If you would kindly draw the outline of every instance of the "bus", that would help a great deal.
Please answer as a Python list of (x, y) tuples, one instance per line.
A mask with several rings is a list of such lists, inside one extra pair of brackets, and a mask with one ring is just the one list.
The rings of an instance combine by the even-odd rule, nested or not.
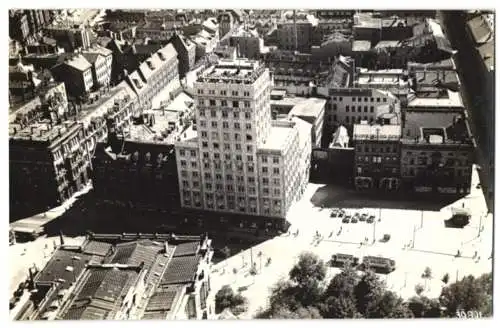
[(391, 259), (382, 257), (372, 256), (365, 256), (363, 259), (363, 267), (366, 271), (366, 269), (371, 269), (378, 273), (383, 273), (387, 274), (393, 272), (395, 269), (395, 261)]

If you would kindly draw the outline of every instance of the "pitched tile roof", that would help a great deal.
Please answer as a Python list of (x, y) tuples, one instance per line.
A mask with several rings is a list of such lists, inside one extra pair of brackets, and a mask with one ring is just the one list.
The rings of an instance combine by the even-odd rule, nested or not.
[(199, 242), (193, 242), (189, 243), (184, 243), (177, 245), (174, 251), (173, 257), (178, 257), (190, 255), (195, 255), (199, 245)]
[(165, 272), (160, 283), (162, 285), (176, 284), (187, 283), (193, 281), (199, 263), (200, 255), (194, 256), (175, 257), (171, 259)]

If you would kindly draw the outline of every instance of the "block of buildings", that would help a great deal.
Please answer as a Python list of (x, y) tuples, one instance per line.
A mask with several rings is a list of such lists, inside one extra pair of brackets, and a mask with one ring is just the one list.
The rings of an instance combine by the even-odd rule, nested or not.
[(311, 47), (314, 36), (314, 27), (318, 25), (318, 20), (313, 15), (301, 12), (297, 14), (295, 11), (285, 13), (280, 21), (277, 22), (277, 39), (279, 48), (285, 50), (290, 50), (304, 52), (309, 52)]
[[(106, 93), (102, 91), (90, 95), (87, 102), (78, 104), (74, 103), (69, 104), (63, 82), (49, 89), (31, 106), (25, 106), (11, 113), (9, 119), (10, 138), (9, 159), (12, 180), (11, 195), (12, 206), (29, 206), (41, 210), (59, 205), (85, 186), (90, 178), (91, 157), (98, 142), (103, 142), (107, 136), (108, 129), (126, 130), (133, 115), (137, 114), (135, 104), (136, 96), (125, 82)], [(42, 193), (43, 197), (34, 196), (34, 193)]]
[(196, 44), (181, 34), (175, 33), (172, 37), (169, 42), (171, 42), (177, 52), (178, 56), (179, 66), (179, 76), (181, 79), (185, 77), (187, 73), (193, 69), (195, 64), (196, 54)]
[(401, 173), (402, 183), (409, 189), (419, 192), (430, 192), (456, 194), (466, 194), (470, 192), (470, 184), (475, 151), (475, 146), (467, 119), (463, 110), (452, 109), (437, 111), (431, 108), (421, 109), (417, 111), (407, 112), (402, 130), (401, 153)]
[(180, 93), (174, 101), (163, 109), (144, 111), (139, 117), (134, 119), (130, 127), (120, 133), (115, 130), (108, 133), (108, 137), (106, 141), (99, 143), (93, 158), (93, 185), (96, 198), (100, 201), (117, 205), (166, 211), (168, 213), (173, 209), (179, 209), (180, 203), (176, 161), (174, 147), (174, 142), (189, 126), (189, 119), (193, 111), (193, 100), (186, 93)]
[(136, 71), (129, 73), (126, 80), (127, 82), (137, 95), (139, 104), (144, 107), (151, 106), (152, 99), (156, 96), (169, 84), (175, 82), (179, 83), (178, 65), (177, 52), (172, 44), (169, 44), (159, 50), (143, 62)]
[(359, 190), (368, 189), (398, 190), (401, 183), (400, 164), (400, 151), (401, 125), (387, 125), (369, 124), (367, 123), (355, 124), (353, 128), (354, 158), (354, 186)]
[(57, 81), (61, 81), (65, 83), (69, 95), (73, 97), (81, 97), (90, 92), (92, 87), (94, 86), (94, 81), (92, 71), (92, 65), (82, 54), (78, 53), (73, 55), (64, 57), (61, 63), (58, 64), (51, 68), (51, 73)]
[(103, 86), (109, 86), (111, 80), (112, 60), (113, 60), (112, 51), (106, 48), (102, 47), (98, 45), (94, 45), (93, 47), (86, 49), (81, 52), (83, 56), (92, 66), (92, 72), (93, 82), (94, 86), (102, 87)]
[(264, 41), (259, 35), (257, 31), (244, 28), (242, 25), (241, 27), (232, 31), (229, 40), (229, 46), (235, 47), (237, 50), (237, 56), (250, 59), (258, 59), (263, 51), (264, 47)]
[(20, 312), (14, 320), (134, 320), (209, 319), (214, 313), (214, 305), (207, 296), (210, 291), (210, 265), (213, 252), (210, 239), (205, 236), (178, 236), (171, 234), (140, 234), (100, 235), (91, 233), (81, 246), (66, 246), (61, 236), (62, 245), (57, 248), (46, 265), (37, 272), (30, 269), (30, 282), (32, 294), (25, 306), (25, 311)]
[(280, 218), (284, 218), (293, 201), (297, 200), (308, 179), (298, 174), (305, 161), (298, 162), (302, 157), (299, 137), (300, 131), (304, 131), (310, 140), (310, 129), (300, 129), (294, 121), (272, 121), (270, 106), (270, 78), (268, 70), (260, 63), (242, 59), (233, 61), (222, 60), (198, 77), (194, 87), (196, 91), (195, 98), (197, 105), (195, 112), (196, 130), (183, 136), (175, 143), (181, 201), (183, 207), (203, 210)]
[(308, 122), (311, 126), (311, 143), (312, 147), (321, 147), (321, 142), (322, 138), (326, 100), (312, 97), (308, 98), (300, 97), (287, 97), (285, 92), (280, 92), (277, 90), (273, 90), (271, 94), (271, 110), (273, 115), (273, 119), (288, 119), (293, 117), (297, 117), (304, 121)]
[(335, 123), (340, 123), (347, 126), (363, 121), (376, 122), (379, 117), (385, 113), (400, 113), (400, 103), (397, 97), (387, 91), (376, 89), (363, 89), (351, 88), (347, 89), (325, 88), (318, 88), (318, 94), (324, 97), (326, 97), (327, 101), (325, 113), (325, 130), (333, 132), (331, 128)]

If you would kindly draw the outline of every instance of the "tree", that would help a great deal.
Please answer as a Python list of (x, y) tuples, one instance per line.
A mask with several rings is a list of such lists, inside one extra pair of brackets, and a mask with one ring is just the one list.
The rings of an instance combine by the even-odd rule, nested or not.
[(259, 312), (256, 316), (257, 319), (321, 319), (322, 317), (318, 309), (314, 307), (299, 307), (297, 310), (293, 311), (286, 307), (280, 307)]
[(476, 278), (470, 275), (457, 282), (443, 288), (440, 298), (441, 305), (446, 308), (445, 313), (448, 317), (455, 317), (457, 311), (481, 311), (483, 316), (488, 316), (492, 314), (492, 273)]
[(302, 287), (306, 287), (317, 283), (321, 281), (325, 278), (326, 274), (326, 267), (323, 261), (319, 259), (316, 255), (310, 252), (305, 252), (300, 254), (298, 263), (293, 267), (289, 274), (290, 280)]
[(301, 304), (306, 307), (314, 304), (321, 298), (322, 292), (321, 284), (326, 276), (326, 267), (323, 261), (318, 258), (315, 254), (308, 252), (304, 252), (299, 257), (299, 261), (290, 271), (289, 275), (291, 282), (295, 284), (296, 295)]
[(436, 318), (441, 317), (441, 312), (440, 307), (439, 300), (435, 299), (430, 299), (424, 296), (416, 296), (409, 299), (408, 304), (409, 309), (411, 310), (415, 318)]
[(426, 279), (425, 280), (425, 284), (427, 288), (428, 279), (429, 281), (432, 277), (432, 269), (431, 271), (430, 267), (426, 267), (423, 274), (422, 273), (422, 278)]
[(354, 292), (356, 299), (358, 312), (366, 318), (371, 317), (371, 312), (376, 311), (377, 303), (379, 302), (385, 288), (384, 283), (378, 278), (374, 272), (368, 270), (362, 277), (356, 286)]
[(444, 284), (448, 284), (449, 280), (449, 276), (450, 277), (448, 273), (447, 273), (443, 276), (442, 281)]
[(415, 291), (417, 295), (422, 295), (420, 294), (424, 291), (424, 287), (420, 284), (417, 284), (416, 286), (415, 284)]
[(239, 294), (235, 294), (233, 290), (229, 285), (225, 285), (219, 290), (215, 296), (215, 310), (216, 314), (221, 313), (224, 309), (228, 308), (236, 315), (246, 311), (246, 306), (247, 302), (246, 298)]
[(324, 302), (320, 308), (323, 316), (329, 318), (354, 318), (358, 316), (356, 298), (354, 294), (354, 289), (359, 281), (359, 277), (356, 271), (351, 266), (347, 266), (338, 274), (332, 278), (324, 294)]

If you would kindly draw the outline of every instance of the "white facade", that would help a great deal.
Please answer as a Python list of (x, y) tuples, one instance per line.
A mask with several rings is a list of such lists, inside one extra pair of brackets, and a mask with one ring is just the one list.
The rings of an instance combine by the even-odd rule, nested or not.
[(194, 85), (197, 107), (195, 111), (197, 136), (176, 142), (176, 150), (181, 202), (182, 207), (195, 208), (214, 211), (283, 218), (295, 197), (296, 187), (303, 181), (299, 181), (295, 172), (300, 167), (298, 149), (298, 130), (294, 122), (271, 123), (270, 96), (270, 80), (269, 71), (261, 64), (255, 61), (243, 60), (224, 60), (203, 74)]
[(338, 89), (318, 88), (318, 94), (327, 97), (327, 101), (325, 113), (325, 124), (331, 126), (335, 123), (340, 123), (348, 125), (362, 121), (374, 122), (382, 114), (389, 112), (388, 107), (382, 105), (388, 105), (394, 111), (398, 111), (399, 107), (399, 101), (392, 93), (376, 89)]

